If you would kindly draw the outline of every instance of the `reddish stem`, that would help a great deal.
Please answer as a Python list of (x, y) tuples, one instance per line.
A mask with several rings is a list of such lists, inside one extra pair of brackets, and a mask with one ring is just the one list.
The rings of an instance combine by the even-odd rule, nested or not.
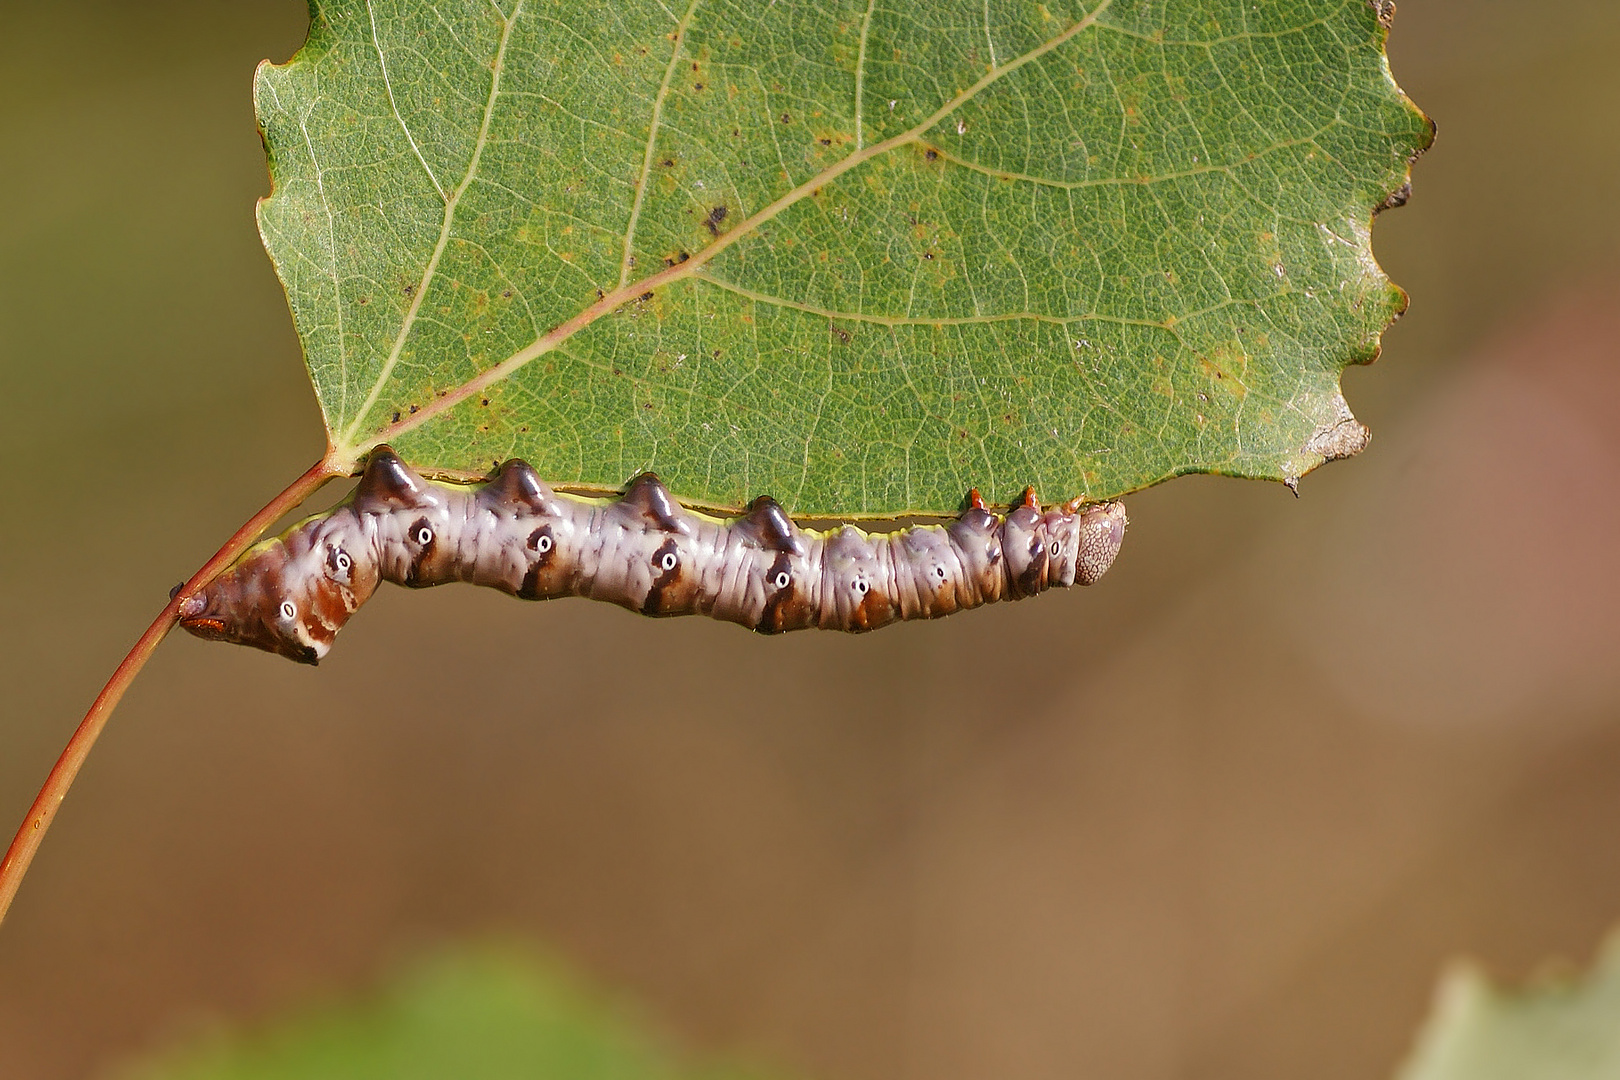
[(52, 769), (0, 864), (0, 923), (4, 918), (23, 878), (58, 809), (90, 751), (123, 694), (177, 620), (180, 602), (207, 584), (242, 554), (276, 520), (299, 505), (330, 479), (340, 475), (329, 453), (245, 523), (199, 571), (179, 590), (127, 654), (95, 700)]

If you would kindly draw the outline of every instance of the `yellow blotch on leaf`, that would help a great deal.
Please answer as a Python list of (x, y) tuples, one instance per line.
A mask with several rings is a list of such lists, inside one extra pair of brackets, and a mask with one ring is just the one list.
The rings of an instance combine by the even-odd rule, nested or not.
[(1239, 341), (1219, 343), (1208, 355), (1199, 356), (1200, 369), (1213, 386), (1238, 399), (1244, 398), (1247, 393), (1246, 379), (1249, 356)]

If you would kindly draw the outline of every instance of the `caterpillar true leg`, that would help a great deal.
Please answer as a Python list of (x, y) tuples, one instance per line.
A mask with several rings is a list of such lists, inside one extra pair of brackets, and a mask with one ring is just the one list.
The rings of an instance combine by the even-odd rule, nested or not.
[(653, 473), (638, 475), (618, 499), (591, 499), (554, 492), (523, 461), (508, 461), (483, 485), (430, 483), (384, 446), (373, 453), (351, 499), (250, 549), (235, 565), (181, 606), (181, 625), (197, 636), (246, 644), (312, 664), (326, 655), (337, 632), (384, 580), (418, 588), (458, 580), (493, 587), (529, 600), (574, 595), (606, 600), (649, 615), (705, 614), (769, 633), (812, 627), (861, 632), (901, 620), (937, 617), (1003, 599), (1021, 599), (1051, 588), (1093, 584), (1112, 566), (1128, 523), (1122, 503), (1066, 504), (1043, 510), (1030, 487), (1004, 518), (992, 513), (974, 488), (961, 515), (951, 522), (871, 535), (849, 524), (826, 532), (797, 528), (773, 499), (761, 495), (739, 518), (721, 519), (682, 508)]

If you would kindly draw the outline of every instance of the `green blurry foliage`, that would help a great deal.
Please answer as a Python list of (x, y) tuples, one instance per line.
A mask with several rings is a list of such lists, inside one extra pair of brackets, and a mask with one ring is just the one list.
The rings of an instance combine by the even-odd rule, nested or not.
[(1609, 1080), (1620, 1075), (1620, 938), (1613, 938), (1601, 953), (1591, 973), (1583, 979), (1549, 979), (1517, 993), (1493, 988), (1483, 973), (1472, 967), (1457, 967), (1442, 983), (1437, 1006), (1410, 1061), (1401, 1071), (1397, 1080)]
[(722, 1064), (687, 1067), (674, 1060), (639, 1024), (580, 990), (556, 963), (538, 961), (523, 948), (488, 946), (446, 953), (411, 970), (369, 1003), (334, 1003), (250, 1035), (222, 1035), (133, 1066), (119, 1074), (121, 1080), (446, 1080), (766, 1080), (763, 1073)]
[(1338, 387), (1345, 365), (1374, 358), (1381, 333), (1405, 302), (1371, 256), (1371, 217), (1403, 184), (1432, 127), (1392, 81), (1383, 51), (1387, 5), (1360, 0), (936, 0), (923, 4), (722, 0), (315, 1), (309, 44), (287, 65), (262, 67), (255, 92), (276, 188), (259, 212), (262, 235), (286, 287), (338, 463), (351, 465), (382, 440), (428, 471), (475, 476), (520, 455), (550, 481), (609, 490), (650, 467), (686, 502), (734, 508), (765, 491), (800, 515), (872, 516), (952, 512), (972, 485), (1003, 501), (1031, 482), (1050, 498), (1114, 496), (1187, 471), (1289, 479), (1366, 442)]

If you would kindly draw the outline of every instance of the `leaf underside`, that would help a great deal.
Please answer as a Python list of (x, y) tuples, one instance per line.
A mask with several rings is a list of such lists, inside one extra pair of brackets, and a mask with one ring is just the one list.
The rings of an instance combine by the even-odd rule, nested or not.
[(289, 64), (261, 66), (255, 92), (275, 187), (259, 209), (261, 233), (285, 285), (338, 462), (352, 465), (382, 441), (428, 472), (467, 477), (519, 456), (556, 484), (610, 490), (650, 468), (686, 503), (733, 508), (768, 492), (798, 515), (862, 517), (951, 512), (970, 486), (1004, 502), (1030, 483), (1047, 499), (1112, 497), (1188, 471), (1289, 479), (1366, 441), (1339, 391), (1343, 367), (1375, 358), (1380, 334), (1405, 303), (1371, 256), (1371, 218), (1403, 185), (1432, 128), (1389, 77), (1380, 14), (1367, 0), (850, 0), (810, 3), (791, 0), (314, 0), (309, 43)]

